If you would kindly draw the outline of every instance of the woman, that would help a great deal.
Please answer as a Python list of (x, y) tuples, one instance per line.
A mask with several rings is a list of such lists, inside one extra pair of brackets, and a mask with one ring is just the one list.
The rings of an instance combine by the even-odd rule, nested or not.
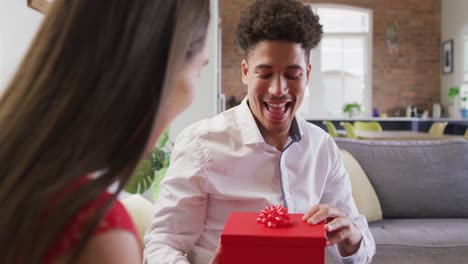
[[(28, 53), (0, 101), (0, 213), (0, 263), (64, 263), (72, 261), (79, 263), (141, 263), (141, 246), (137, 239), (130, 218), (116, 198), (127, 182), (139, 160), (150, 150), (166, 126), (191, 103), (195, 79), (206, 62), (205, 40), (209, 18), (209, 0), (136, 0), (132, 1), (114, 0), (56, 0), (49, 11)], [(117, 191), (110, 194), (106, 193), (107, 187), (118, 181)]]

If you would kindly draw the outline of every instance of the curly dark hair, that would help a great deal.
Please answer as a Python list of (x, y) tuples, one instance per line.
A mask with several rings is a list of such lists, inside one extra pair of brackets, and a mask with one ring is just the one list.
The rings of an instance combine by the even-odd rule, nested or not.
[(308, 61), (310, 50), (318, 45), (322, 36), (322, 26), (319, 22), (319, 17), (313, 13), (312, 9), (295, 0), (257, 0), (243, 11), (241, 15), (237, 26), (236, 35), (239, 44), (244, 53), (244, 57), (248, 57), (249, 52), (253, 49), (258, 42), (265, 40), (282, 40), (300, 44), (306, 54), (307, 61)]

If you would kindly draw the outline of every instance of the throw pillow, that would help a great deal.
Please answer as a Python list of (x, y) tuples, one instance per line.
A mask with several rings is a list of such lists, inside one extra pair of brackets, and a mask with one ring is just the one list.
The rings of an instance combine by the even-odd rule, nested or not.
[(136, 194), (137, 195), (132, 195), (127, 197), (120, 200), (126, 209), (132, 219), (135, 226), (140, 237), (141, 241), (143, 241), (144, 235), (147, 229), (152, 222), (153, 213), (154, 209), (153, 205), (147, 200), (140, 195)]
[(356, 160), (349, 152), (345, 150), (341, 150), (344, 166), (348, 173), (349, 174), (352, 187), (352, 194), (358, 210), (360, 214), (364, 215), (368, 222), (378, 221), (382, 220), (382, 211), (380, 203), (378, 197), (367, 176), (360, 165)]

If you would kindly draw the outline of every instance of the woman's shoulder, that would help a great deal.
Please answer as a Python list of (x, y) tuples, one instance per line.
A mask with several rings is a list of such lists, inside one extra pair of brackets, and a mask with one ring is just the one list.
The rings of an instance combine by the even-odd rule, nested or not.
[(76, 262), (80, 264), (95, 263), (100, 263), (105, 264), (110, 263), (114, 264), (123, 263), (141, 263), (143, 250), (142, 251), (141, 243), (136, 236), (127, 230), (121, 229), (111, 229), (96, 236), (91, 239), (80, 254)]
[[(107, 231), (116, 229), (128, 231), (138, 237), (138, 233), (137, 232), (133, 222), (130, 216), (125, 208), (119, 200), (115, 200), (110, 208), (106, 213), (103, 219), (101, 220), (94, 233), (94, 236)], [(110, 193), (105, 193), (106, 199), (110, 199), (111, 197)]]
[[(61, 234), (56, 242), (51, 248), (46, 258), (46, 263), (53, 263), (54, 261), (71, 252), (74, 247), (77, 246), (81, 238), (92, 218), (107, 201), (113, 197), (110, 193), (104, 192), (99, 198), (93, 201), (78, 212), (71, 222), (66, 227)], [(112, 204), (96, 227), (89, 241), (85, 247), (83, 253), (84, 255), (87, 248), (91, 249), (101, 245), (100, 243), (109, 243), (107, 237), (113, 238), (117, 235), (130, 236), (134, 239), (137, 247), (142, 248), (136, 229), (132, 221), (130, 216), (120, 201), (116, 200)], [(115, 243), (110, 243), (107, 247), (116, 247)], [(107, 245), (102, 245), (104, 248)]]

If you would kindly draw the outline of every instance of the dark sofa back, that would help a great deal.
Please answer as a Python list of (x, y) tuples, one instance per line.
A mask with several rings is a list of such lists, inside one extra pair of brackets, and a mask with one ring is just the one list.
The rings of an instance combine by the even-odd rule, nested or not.
[(384, 141), (356, 140), (337, 137), (336, 142), (339, 147), (348, 151), (354, 156), (366, 173), (376, 192), (381, 204), (384, 218), (468, 218), (468, 140), (460, 139), (421, 141)]

